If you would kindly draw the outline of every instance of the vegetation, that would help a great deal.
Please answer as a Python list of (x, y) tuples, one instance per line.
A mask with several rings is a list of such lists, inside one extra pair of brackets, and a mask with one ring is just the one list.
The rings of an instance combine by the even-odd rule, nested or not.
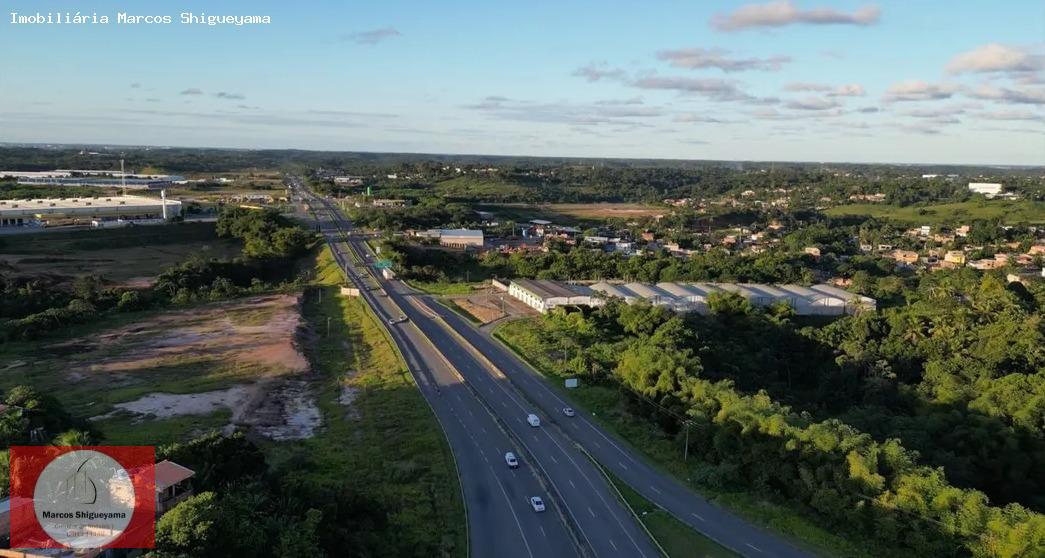
[[(135, 311), (154, 306), (220, 299), (272, 290), (274, 282), (291, 280), (294, 270), (290, 262), (304, 253), (314, 236), (273, 211), (255, 211), (236, 208), (222, 214), (216, 229), (218, 235), (235, 237), (243, 241), (243, 258), (223, 261), (195, 258), (173, 266), (161, 273), (152, 287), (144, 290), (107, 286), (99, 276), (83, 276), (76, 278), (69, 289), (57, 289), (49, 279), (0, 275), (0, 340), (34, 339), (67, 325), (88, 322), (106, 313)], [(108, 237), (88, 238), (84, 242), (99, 242)], [(58, 249), (54, 243), (46, 249)]]
[[(784, 309), (756, 310), (737, 296), (722, 296), (709, 302), (712, 315), (679, 317), (654, 307), (609, 305), (593, 312), (550, 313), (529, 336), (511, 334), (521, 323), (507, 324), (501, 331), (528, 355), (544, 354), (538, 364), (553, 374), (584, 376), (593, 384), (626, 387), (626, 410), (659, 426), (663, 436), (681, 445), (688, 430), (693, 464), (685, 475), (713, 488), (744, 486), (813, 514), (826, 527), (875, 540), (884, 549), (905, 549), (918, 555), (1033, 556), (1045, 543), (1045, 518), (1024, 506), (1041, 510), (1041, 489), (1032, 471), (1041, 469), (1043, 420), (1042, 331), (1040, 318), (1045, 292), (1009, 288), (995, 278), (966, 273), (938, 273), (924, 278), (908, 306), (840, 320), (823, 327), (797, 328)], [(992, 508), (985, 492), (952, 484), (985, 490), (993, 501), (1018, 502)], [(771, 395), (795, 402), (801, 412), (774, 399)]]
[(630, 488), (627, 484), (611, 475), (610, 480), (631, 508), (661, 546), (669, 558), (736, 558), (737, 555), (698, 533)]
[(321, 377), (317, 402), (323, 415), (325, 428), (310, 439), (272, 444), (268, 451), (294, 482), (339, 485), (380, 508), (386, 518), (374, 528), (374, 538), (360, 555), (375, 556), (464, 556), (466, 548), (464, 510), (453, 459), (439, 426), (380, 324), (359, 299), (338, 296), (338, 288), (344, 280), (328, 249), (323, 247), (316, 265), (317, 288), (307, 293), (303, 311), (317, 337), (304, 348), (315, 372)]
[(827, 209), (823, 212), (830, 216), (865, 216), (902, 222), (912, 224), (948, 224), (952, 225), (974, 220), (999, 220), (1009, 224), (1045, 222), (1045, 202), (1035, 201), (978, 200), (956, 203), (937, 204), (900, 207), (882, 204), (863, 204), (843, 205)]

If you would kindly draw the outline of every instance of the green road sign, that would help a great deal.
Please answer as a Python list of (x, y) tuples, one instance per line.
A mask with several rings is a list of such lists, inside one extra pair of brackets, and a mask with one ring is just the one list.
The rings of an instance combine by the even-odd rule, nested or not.
[(374, 265), (375, 268), (380, 269), (389, 269), (393, 266), (393, 262), (387, 259), (383, 259), (377, 261)]

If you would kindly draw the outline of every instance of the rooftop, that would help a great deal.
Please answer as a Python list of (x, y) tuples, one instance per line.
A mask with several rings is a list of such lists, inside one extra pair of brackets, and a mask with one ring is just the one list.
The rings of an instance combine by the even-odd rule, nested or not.
[(563, 284), (558, 282), (545, 280), (516, 279), (512, 282), (536, 296), (543, 299), (558, 297), (566, 297), (585, 296), (591, 294), (591, 289), (581, 286)]
[[(93, 198), (89, 197), (71, 198), (50, 198), (19, 200), (0, 200), (0, 210), (7, 209), (63, 208), (108, 207), (153, 205), (160, 206), (162, 199), (140, 196), (113, 196)], [(180, 205), (181, 201), (166, 199), (167, 205)]]

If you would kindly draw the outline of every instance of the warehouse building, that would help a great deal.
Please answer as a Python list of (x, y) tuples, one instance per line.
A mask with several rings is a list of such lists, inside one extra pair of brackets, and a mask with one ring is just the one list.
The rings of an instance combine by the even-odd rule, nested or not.
[(15, 178), (18, 184), (44, 186), (84, 186), (110, 188), (145, 189), (157, 190), (169, 187), (176, 183), (185, 181), (185, 177), (174, 175), (144, 174), (123, 173), (108, 171), (84, 170), (57, 170), (43, 172), (21, 171), (0, 171), (0, 178)]
[(716, 293), (735, 293), (743, 297), (753, 305), (763, 307), (779, 302), (785, 302), (794, 309), (797, 315), (837, 315), (852, 314), (877, 308), (875, 299), (849, 292), (827, 284), (820, 284), (811, 286), (717, 283), (684, 283), (664, 282), (654, 285), (642, 283), (628, 283), (624, 284), (600, 282), (591, 286), (592, 290), (608, 298), (618, 298), (629, 304), (642, 300), (654, 305), (662, 305), (679, 312), (691, 312), (706, 313), (708, 309), (708, 298)]
[(509, 284), (508, 294), (540, 312), (545, 313), (554, 307), (571, 305), (590, 306), (596, 306), (604, 304), (603, 300), (592, 291), (589, 287), (544, 280), (516, 279)]
[(92, 221), (141, 221), (161, 219), (168, 220), (181, 215), (183, 206), (180, 201), (163, 198), (151, 198), (139, 196), (115, 196), (106, 198), (61, 198), (18, 200), (0, 200), (0, 227), (37, 226), (53, 224), (88, 223)]
[(442, 229), (438, 231), (440, 245), (449, 247), (460, 248), (475, 247), (482, 248), (484, 245), (484, 234), (482, 230), (459, 229)]

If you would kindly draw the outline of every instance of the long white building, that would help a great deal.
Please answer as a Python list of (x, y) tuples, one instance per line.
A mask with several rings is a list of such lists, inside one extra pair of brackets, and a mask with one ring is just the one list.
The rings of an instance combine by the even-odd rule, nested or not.
[(137, 196), (114, 196), (105, 198), (57, 198), (18, 200), (0, 200), (0, 227), (24, 226), (59, 221), (75, 221), (88, 222), (94, 220), (119, 219), (132, 220), (171, 219), (182, 214), (182, 202), (175, 200)]
[(730, 292), (738, 294), (756, 306), (766, 306), (782, 301), (791, 306), (798, 315), (835, 315), (852, 314), (876, 308), (876, 300), (826, 284), (818, 284), (813, 286), (717, 283), (686, 283), (664, 282), (655, 284), (639, 283), (617, 283), (599, 282), (590, 288), (608, 298), (618, 298), (630, 304), (639, 301), (645, 301), (655, 305), (664, 305), (676, 311), (706, 313), (708, 309), (708, 298), (715, 293)]
[(595, 306), (604, 304), (604, 300), (597, 296), (589, 287), (544, 280), (516, 279), (509, 284), (508, 294), (540, 312), (545, 313), (554, 307), (572, 305)]

